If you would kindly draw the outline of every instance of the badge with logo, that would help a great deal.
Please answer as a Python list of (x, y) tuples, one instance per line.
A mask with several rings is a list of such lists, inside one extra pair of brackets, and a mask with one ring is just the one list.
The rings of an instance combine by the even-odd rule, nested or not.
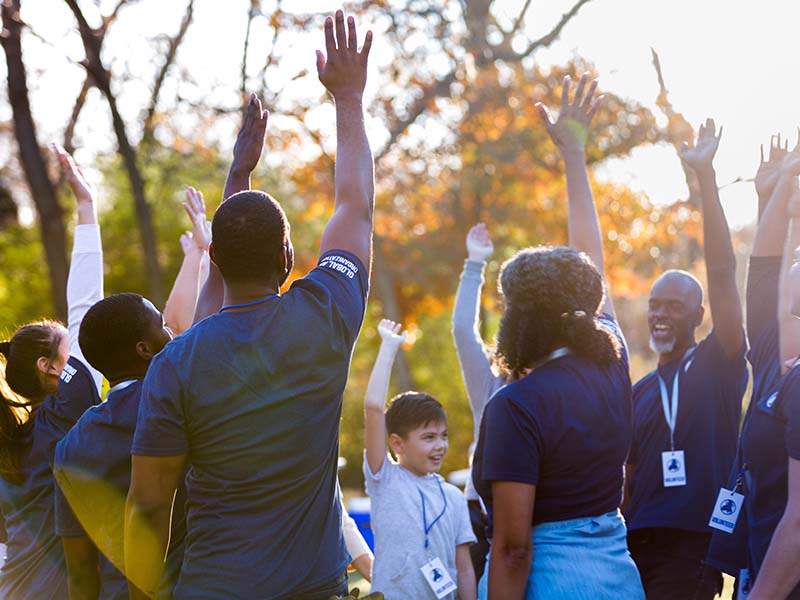
[(664, 487), (685, 486), (687, 483), (685, 465), (684, 452), (680, 450), (662, 452), (662, 465), (663, 483)]
[(439, 600), (456, 591), (457, 587), (446, 568), (437, 556), (424, 565), (420, 569), (428, 584)]
[(744, 496), (734, 491), (722, 488), (719, 493), (716, 503), (709, 522), (709, 526), (727, 533), (733, 533), (736, 523), (744, 502)]

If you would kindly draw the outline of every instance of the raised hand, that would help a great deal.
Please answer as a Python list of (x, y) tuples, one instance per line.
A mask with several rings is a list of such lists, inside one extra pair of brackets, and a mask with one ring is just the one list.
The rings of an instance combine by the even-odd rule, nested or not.
[(372, 42), (372, 31), (367, 32), (362, 50), (358, 53), (357, 44), (357, 35), (355, 21), (352, 16), (347, 18), (347, 34), (345, 30), (345, 20), (343, 11), (337, 10), (335, 16), (335, 21), (329, 16), (325, 22), (325, 35), (327, 59), (321, 51), (317, 50), (316, 55), (317, 68), (320, 81), (337, 100), (345, 97), (349, 97), (360, 100), (366, 83), (367, 65), (368, 57)]
[(494, 250), (492, 242), (489, 236), (488, 229), (484, 223), (478, 223), (469, 230), (466, 240), (466, 244), (469, 260), (479, 262), (484, 262), (492, 255)]
[[(754, 180), (756, 191), (759, 198), (768, 199), (777, 183), (780, 173), (781, 164), (788, 152), (788, 141), (785, 141), (783, 147), (781, 144), (781, 134), (771, 136), (770, 142), (769, 155), (765, 162), (763, 143), (760, 147), (760, 162)], [(800, 144), (800, 130), (798, 133), (798, 141)]]
[(378, 328), (378, 332), (382, 340), (382, 346), (386, 346), (395, 349), (399, 348), (403, 344), (406, 339), (407, 332), (403, 331), (401, 334), (402, 324), (386, 319), (380, 321)]
[(590, 122), (602, 102), (603, 96), (594, 97), (597, 87), (597, 80), (592, 81), (587, 92), (584, 93), (589, 74), (584, 72), (578, 83), (573, 101), (569, 102), (571, 80), (570, 76), (565, 76), (563, 81), (561, 106), (557, 120), (553, 122), (545, 105), (537, 102), (536, 107), (545, 126), (551, 138), (563, 155), (572, 152), (583, 153), (587, 142)]
[[(186, 191), (187, 201), (182, 203), (192, 223), (192, 230), (190, 238), (200, 251), (207, 251), (211, 241), (211, 225), (206, 216), (206, 209), (203, 194), (191, 186)], [(182, 243), (183, 245), (183, 236), (181, 236)]]
[(245, 117), (234, 146), (234, 156), (233, 167), (242, 172), (250, 173), (254, 170), (258, 163), (263, 150), (269, 114), (267, 110), (263, 109), (260, 99), (255, 94), (251, 94), (245, 113)]
[(93, 188), (88, 182), (79, 166), (75, 163), (73, 158), (64, 148), (57, 144), (52, 144), (52, 148), (59, 160), (63, 171), (64, 177), (71, 189), (78, 203), (93, 203), (95, 195)]
[(709, 169), (712, 167), (713, 160), (718, 148), (722, 133), (722, 126), (717, 135), (714, 121), (712, 118), (708, 118), (705, 123), (700, 125), (697, 140), (695, 145), (692, 149), (684, 142), (681, 148), (681, 159), (694, 170)]

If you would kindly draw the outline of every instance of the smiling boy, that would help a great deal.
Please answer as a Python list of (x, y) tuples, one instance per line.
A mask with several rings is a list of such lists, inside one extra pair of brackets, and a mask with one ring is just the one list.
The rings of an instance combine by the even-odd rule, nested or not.
[[(406, 392), (394, 398), (384, 413), (384, 406), (394, 359), (405, 338), (400, 325), (384, 319), (378, 327), (382, 342), (369, 382), (365, 399), (366, 427), (365, 437), (366, 457), (364, 468), (367, 492), (371, 499), (371, 517), (376, 546), (372, 589), (393, 600), (447, 599), (472, 600), (476, 599), (476, 584), (468, 546), (474, 542), (465, 495), (437, 474), (448, 449), (446, 414), (441, 404), (430, 395), (417, 392)], [(389, 447), (398, 459), (395, 463), (387, 453), (387, 434)]]

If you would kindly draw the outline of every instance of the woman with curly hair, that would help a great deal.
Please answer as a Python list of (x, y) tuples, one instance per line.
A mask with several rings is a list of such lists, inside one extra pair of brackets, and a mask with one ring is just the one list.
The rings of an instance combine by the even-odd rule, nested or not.
[(590, 120), (600, 101), (592, 98), (597, 84), (593, 82), (584, 98), (587, 76), (581, 77), (573, 103), (569, 104), (569, 79), (565, 80), (560, 118), (552, 124), (543, 106), (539, 106), (545, 125), (565, 160), (569, 201), (569, 241), (576, 249), (564, 247), (539, 247), (522, 250), (503, 265), (499, 285), (505, 301), (493, 362), (509, 383), (495, 394), (485, 409), (473, 466), (473, 480), (488, 509), (492, 532), (488, 571), (479, 584), (479, 598), (528, 599), (644, 599), (641, 581), (627, 548), (625, 526), (618, 509), (623, 483), (623, 467), (632, 437), (631, 388), (625, 342), (615, 322), (613, 308), (604, 288), (602, 238), (585, 167), (584, 149)]

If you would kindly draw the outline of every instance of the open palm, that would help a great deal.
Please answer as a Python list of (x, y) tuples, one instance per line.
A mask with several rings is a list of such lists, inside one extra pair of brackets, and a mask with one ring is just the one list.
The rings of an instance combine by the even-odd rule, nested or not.
[(693, 148), (689, 148), (687, 144), (683, 143), (681, 154), (681, 159), (694, 170), (711, 167), (713, 160), (718, 148), (722, 133), (722, 128), (716, 133), (714, 119), (708, 118), (704, 124), (701, 124), (698, 134), (697, 142)]

